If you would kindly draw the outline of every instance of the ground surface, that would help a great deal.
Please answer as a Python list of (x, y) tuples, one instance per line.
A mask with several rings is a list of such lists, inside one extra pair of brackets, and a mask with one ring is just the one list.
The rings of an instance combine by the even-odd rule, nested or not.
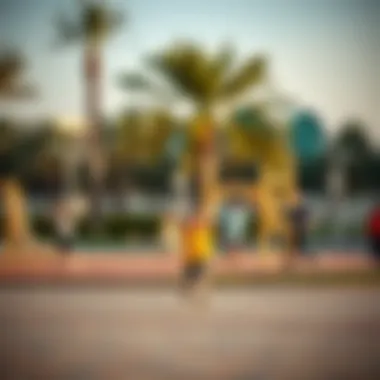
[[(182, 263), (179, 257), (173, 255), (154, 253), (149, 255), (127, 254), (109, 254), (74, 253), (71, 257), (64, 258), (58, 255), (42, 256), (37, 252), (31, 252), (27, 255), (21, 255), (17, 253), (11, 253), (7, 255), (0, 255), (0, 283), (26, 281), (53, 281), (70, 282), (90, 280), (96, 282), (120, 281), (137, 280), (141, 282), (154, 279), (175, 279), (181, 271)], [(374, 265), (369, 255), (350, 255), (346, 253), (332, 252), (324, 252), (316, 255), (298, 257), (293, 268), (295, 272), (307, 274), (314, 273), (336, 273), (372, 270)], [(216, 257), (211, 265), (215, 276), (233, 275), (238, 276), (262, 274), (271, 274), (281, 272), (282, 262), (281, 255), (261, 255), (253, 253), (243, 253), (232, 256)]]
[(145, 380), (149, 379), (166, 380), (196, 379), (273, 380), (281, 379), (298, 380), (368, 380), (380, 378), (380, 299), (378, 289), (355, 288), (313, 289), (271, 287), (246, 290), (226, 290), (215, 293), (208, 308), (190, 308), (172, 291), (109, 289), (62, 288), (17, 289), (1, 288), (0, 293), (0, 358), (1, 380)]

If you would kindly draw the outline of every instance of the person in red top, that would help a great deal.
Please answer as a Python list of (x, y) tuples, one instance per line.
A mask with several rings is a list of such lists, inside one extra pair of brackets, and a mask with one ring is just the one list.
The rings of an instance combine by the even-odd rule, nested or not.
[(368, 224), (368, 235), (371, 247), (372, 252), (377, 262), (380, 263), (380, 201), (374, 208), (370, 214)]

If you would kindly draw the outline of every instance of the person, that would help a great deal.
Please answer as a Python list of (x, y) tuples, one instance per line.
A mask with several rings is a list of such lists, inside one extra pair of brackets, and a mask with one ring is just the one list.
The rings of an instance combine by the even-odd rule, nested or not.
[(367, 232), (371, 250), (374, 258), (379, 265), (380, 263), (380, 201), (375, 207), (374, 207), (369, 216)]
[(64, 255), (71, 253), (74, 245), (75, 232), (78, 220), (84, 214), (86, 209), (86, 205), (81, 198), (73, 195), (74, 196), (64, 196), (59, 199), (56, 206), (55, 220), (56, 228), (56, 240), (59, 251)]
[(244, 243), (246, 227), (247, 226), (249, 214), (247, 209), (242, 202), (237, 199), (232, 199), (230, 203), (224, 209), (221, 216), (222, 227), (222, 233), (225, 238), (225, 242), (227, 250), (231, 255), (235, 254), (237, 250), (241, 249)]
[(214, 247), (213, 234), (212, 227), (208, 219), (205, 214), (197, 210), (194, 214), (187, 216), (184, 221), (182, 239), (183, 269), (181, 288), (185, 296), (201, 297), (205, 295), (205, 292), (209, 278), (210, 262), (213, 255)]
[(308, 218), (308, 211), (304, 201), (298, 197), (297, 197), (295, 201), (290, 207), (290, 210), (288, 210), (288, 214), (290, 227), (290, 238), (288, 250), (287, 265), (291, 263), (297, 254), (304, 254), (306, 250), (307, 246), (307, 240)]
[(70, 211), (70, 205), (66, 198), (63, 198), (58, 200), (56, 207), (55, 214), (55, 225), (56, 241), (57, 247), (61, 254), (66, 255), (72, 250), (73, 242), (73, 229), (72, 216)]

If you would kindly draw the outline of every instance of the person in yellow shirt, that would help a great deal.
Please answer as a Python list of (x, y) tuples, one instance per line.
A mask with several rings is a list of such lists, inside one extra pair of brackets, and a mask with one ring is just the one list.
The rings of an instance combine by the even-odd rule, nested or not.
[(186, 293), (196, 292), (197, 289), (204, 288), (208, 278), (210, 262), (214, 252), (213, 230), (212, 226), (205, 217), (196, 213), (196, 215), (189, 216), (184, 222), (182, 234), (182, 248), (183, 262), (182, 285), (182, 290)]

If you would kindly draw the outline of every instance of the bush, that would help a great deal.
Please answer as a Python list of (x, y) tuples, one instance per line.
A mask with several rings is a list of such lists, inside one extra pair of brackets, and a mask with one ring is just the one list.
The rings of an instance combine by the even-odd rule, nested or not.
[[(158, 236), (160, 229), (161, 221), (159, 217), (153, 217), (130, 215), (108, 215), (102, 221), (101, 237), (93, 232), (91, 228), (90, 219), (88, 218), (81, 221), (78, 226), (77, 235), (79, 239), (87, 240), (91, 241), (101, 239), (116, 241), (123, 241), (129, 238), (137, 238), (150, 240)], [(50, 239), (54, 237), (55, 233), (55, 227), (52, 218), (47, 216), (35, 216), (31, 222), (33, 231), (39, 238), (46, 239)], [(0, 239), (3, 238), (4, 227), (4, 219), (0, 217)]]

